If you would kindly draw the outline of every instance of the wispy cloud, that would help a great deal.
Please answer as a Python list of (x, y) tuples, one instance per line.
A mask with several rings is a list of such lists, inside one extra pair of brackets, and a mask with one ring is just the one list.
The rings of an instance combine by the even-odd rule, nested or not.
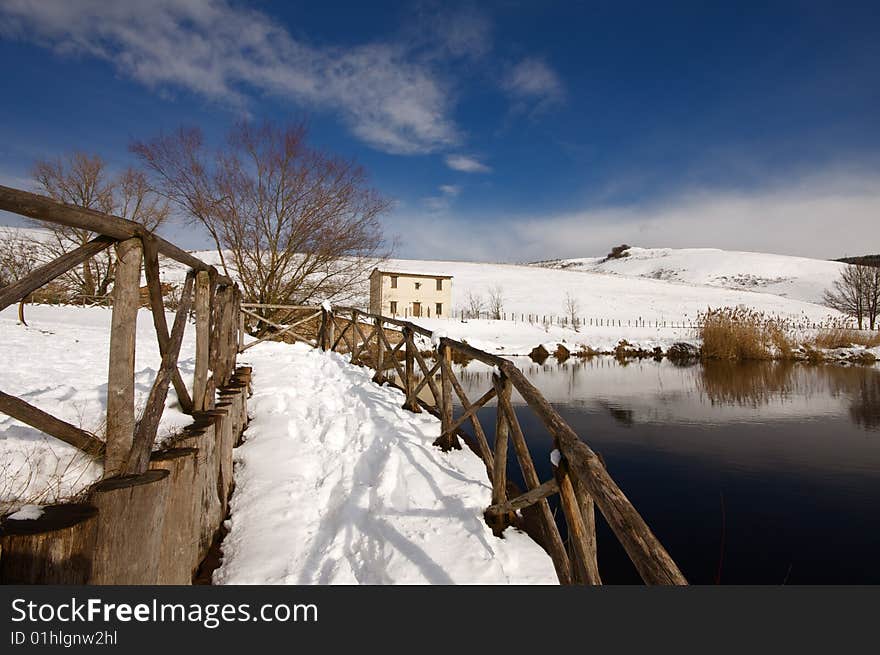
[(423, 204), (428, 211), (434, 213), (441, 213), (449, 209), (452, 204), (453, 199), (457, 197), (461, 191), (461, 187), (458, 185), (445, 184), (438, 187), (439, 195), (428, 197), (423, 199)]
[(515, 108), (522, 109), (541, 110), (561, 102), (565, 99), (566, 93), (565, 88), (559, 76), (542, 58), (529, 57), (522, 60), (510, 67), (502, 80), (502, 86), (518, 103)]
[[(409, 41), (375, 42), (347, 48), (318, 47), (293, 37), (285, 28), (264, 13), (226, 0), (157, 0), (150, 2), (106, 2), (102, 0), (0, 0), (0, 34), (50, 46), (60, 53), (92, 56), (112, 62), (120, 72), (159, 90), (184, 89), (244, 111), (253, 89), (297, 101), (303, 106), (336, 111), (356, 136), (378, 149), (394, 153), (424, 153), (445, 149), (459, 142), (459, 133), (451, 117), (451, 93), (426, 60), (420, 59)], [(477, 26), (469, 32), (450, 32), (445, 41), (447, 51), (456, 53), (475, 52), (485, 30)]]
[(476, 157), (465, 155), (449, 155), (444, 159), (448, 167), (456, 171), (472, 173), (487, 173), (491, 171), (490, 167), (483, 163)]
[[(715, 247), (733, 250), (768, 252), (822, 258), (831, 258), (877, 251), (873, 242), (866, 238), (875, 235), (880, 206), (880, 174), (840, 174), (831, 172), (805, 176), (796, 182), (748, 192), (705, 189), (682, 192), (670, 198), (640, 206), (605, 206), (552, 215), (495, 216), (493, 220), (472, 221), (465, 216), (421, 216), (403, 212), (391, 218), (391, 223), (408, 226), (404, 234), (422, 234), (420, 227), (429, 228), (433, 237), (429, 245), (416, 241), (402, 241), (401, 256), (492, 261), (529, 261), (558, 257), (603, 256), (611, 246), (622, 243), (646, 247)], [(459, 238), (464, 232), (471, 236), (466, 241)]]

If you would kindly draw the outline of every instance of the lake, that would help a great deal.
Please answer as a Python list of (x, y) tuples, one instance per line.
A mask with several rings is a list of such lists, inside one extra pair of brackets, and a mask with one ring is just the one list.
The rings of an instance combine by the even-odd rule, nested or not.
[[(880, 368), (813, 365), (786, 362), (710, 363), (681, 366), (651, 359), (622, 363), (610, 357), (537, 364), (526, 358), (512, 358), (585, 442), (602, 455), (611, 474), (693, 584), (773, 584), (880, 583), (880, 396)], [(640, 582), (637, 574), (605, 522), (598, 519), (598, 555), (600, 570), (605, 583)], [(551, 438), (514, 391), (516, 410), (542, 481), (550, 477)], [(491, 368), (474, 361), (455, 371), (472, 402), (491, 387)], [(494, 428), (494, 407), (484, 407), (479, 416), (491, 444)], [(512, 458), (509, 472), (522, 488), (518, 466)]]

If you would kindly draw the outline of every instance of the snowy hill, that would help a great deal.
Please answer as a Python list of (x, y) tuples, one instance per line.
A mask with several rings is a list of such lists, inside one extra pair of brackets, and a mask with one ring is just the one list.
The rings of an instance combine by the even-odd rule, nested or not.
[[(381, 265), (386, 270), (423, 271), (453, 276), (453, 310), (460, 314), (471, 294), (487, 299), (491, 288), (502, 288), (505, 315), (538, 317), (538, 321), (566, 315), (566, 296), (573, 298), (582, 319), (622, 322), (689, 322), (708, 307), (736, 306), (741, 305), (797, 321), (819, 322), (826, 318), (840, 316), (837, 312), (820, 304), (823, 291), (830, 286), (844, 264), (789, 256), (708, 249), (653, 249), (631, 248), (627, 257), (606, 262), (599, 258), (556, 260), (527, 265), (393, 259)], [(162, 261), (162, 281), (181, 284), (187, 267), (172, 261)], [(215, 250), (194, 251), (195, 256), (219, 267), (220, 261)], [(367, 304), (368, 286), (365, 280), (363, 288), (363, 305)], [(17, 228), (0, 228), (11, 233)]]
[(696, 285), (755, 291), (813, 303), (821, 303), (823, 291), (832, 285), (845, 263), (763, 253), (730, 251), (711, 248), (690, 248), (684, 249), (631, 247), (625, 257), (606, 261), (602, 258), (583, 258), (536, 262), (536, 266), (575, 271), (616, 274), (626, 276), (664, 280)]

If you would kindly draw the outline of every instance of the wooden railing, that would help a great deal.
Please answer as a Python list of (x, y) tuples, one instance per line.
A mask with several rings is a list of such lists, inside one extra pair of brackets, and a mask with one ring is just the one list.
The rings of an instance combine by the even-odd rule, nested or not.
[[(116, 249), (116, 273), (113, 287), (105, 439), (57, 418), (20, 399), (0, 391), (0, 411), (103, 461), (104, 478), (145, 473), (170, 384), (174, 386), (183, 412), (193, 415), (214, 408), (215, 389), (227, 384), (234, 372), (238, 347), (237, 341), (240, 292), (234, 282), (194, 256), (146, 230), (142, 225), (114, 216), (61, 203), (26, 191), (0, 186), (0, 209), (56, 224), (89, 230), (98, 235), (90, 242), (48, 263), (23, 278), (0, 289), (0, 311), (112, 246)], [(148, 288), (151, 311), (162, 361), (142, 414), (136, 418), (134, 387), (137, 314), (140, 303), (140, 282), (142, 261)], [(168, 330), (159, 275), (159, 254), (189, 266), (173, 325)], [(195, 315), (196, 341), (195, 368), (192, 397), (177, 367), (181, 344), (191, 308)]]
[[(285, 305), (242, 305), (242, 319), (264, 323), (277, 332), (263, 334), (260, 339), (283, 337), (327, 350), (349, 353), (353, 363), (368, 365), (376, 371), (374, 381), (395, 383), (405, 394), (404, 408), (417, 413), (425, 409), (441, 419), (441, 434), (434, 444), (445, 450), (461, 447), (459, 437), (465, 438), (484, 463), (492, 486), (492, 502), (485, 512), (485, 519), (497, 536), (518, 520), (516, 511), (530, 508), (542, 528), (539, 540), (551, 556), (560, 584), (601, 584), (597, 555), (595, 508), (601, 513), (644, 581), (650, 584), (687, 584), (684, 576), (649, 527), (611, 477), (600, 457), (590, 449), (512, 362), (459, 341), (437, 335), (413, 323), (364, 312), (357, 309)], [(554, 439), (553, 478), (540, 481), (524, 433), (510, 400), (514, 388)], [(452, 362), (455, 356), (477, 360), (494, 368), (492, 387), (472, 403), (453, 371)], [(507, 465), (511, 442), (527, 488), (524, 492), (511, 492)], [(477, 412), (495, 398), (495, 442), (491, 448)], [(566, 546), (547, 499), (557, 493), (569, 536)], [(434, 350), (431, 366), (416, 343), (416, 335), (430, 339)], [(269, 319), (257, 312), (269, 310), (286, 315), (282, 318)], [(240, 322), (242, 351), (258, 342), (244, 343), (244, 321)], [(460, 414), (456, 418), (453, 394), (460, 400)], [(464, 434), (461, 427), (469, 422), (474, 434)]]

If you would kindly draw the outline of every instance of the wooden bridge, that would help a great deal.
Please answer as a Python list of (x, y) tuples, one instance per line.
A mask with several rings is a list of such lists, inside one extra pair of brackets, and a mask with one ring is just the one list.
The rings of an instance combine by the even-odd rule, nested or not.
[[(353, 361), (376, 369), (374, 381), (395, 383), (405, 393), (405, 408), (413, 412), (430, 411), (441, 419), (441, 434), (435, 444), (442, 449), (460, 448), (462, 437), (485, 464), (493, 495), (484, 517), (497, 535), (520, 520), (516, 511), (535, 517), (541, 528), (537, 537), (552, 559), (560, 584), (600, 584), (594, 511), (598, 508), (644, 581), (650, 584), (687, 584), (678, 567), (610, 475), (600, 457), (584, 443), (540, 393), (510, 361), (431, 332), (410, 322), (343, 307), (242, 304), (238, 286), (212, 267), (133, 222), (113, 216), (58, 203), (38, 195), (0, 186), (0, 209), (51, 222), (93, 231), (100, 236), (0, 290), (1, 310), (114, 244), (117, 250), (117, 273), (113, 292), (105, 440), (61, 420), (15, 397), (0, 391), (0, 411), (103, 461), (104, 479), (89, 495), (105, 521), (91, 531), (72, 528), (95, 520), (93, 512), (83, 510), (52, 537), (65, 543), (65, 548), (47, 546), (47, 538), (0, 533), (0, 571), (16, 581), (89, 582), (140, 584), (185, 580), (206, 552), (223, 517), (231, 488), (231, 450), (247, 419), (244, 398), (250, 372), (236, 370), (236, 355), (266, 339), (303, 341), (323, 350), (348, 353)], [(174, 387), (184, 411), (194, 416), (192, 434), (201, 439), (184, 443), (195, 468), (188, 480), (155, 496), (130, 490), (147, 486), (157, 454), (151, 452), (170, 384)], [(134, 416), (134, 353), (142, 260), (162, 362), (142, 416)], [(514, 388), (553, 438), (557, 454), (551, 479), (541, 482), (510, 398)], [(159, 253), (190, 267), (171, 330), (167, 327), (159, 275)], [(474, 359), (494, 367), (493, 386), (473, 403), (466, 395), (451, 366), (455, 358)], [(196, 361), (192, 397), (176, 365), (189, 311), (195, 313)], [(507, 465), (511, 442), (528, 489), (521, 493), (510, 483)], [(497, 398), (492, 448), (476, 413)], [(87, 570), (62, 575), (74, 552), (81, 556), (89, 549), (107, 551), (89, 559)], [(547, 500), (557, 493), (569, 538), (565, 543)], [(430, 338), (436, 348), (431, 365), (417, 346), (416, 336)], [(129, 562), (158, 561), (147, 575), (133, 575)], [(157, 457), (176, 479), (181, 470), (168, 462), (185, 456)], [(195, 503), (178, 512), (172, 499), (195, 498)], [(456, 417), (453, 394), (459, 398), (461, 413)], [(246, 343), (246, 334), (254, 332), (259, 338)], [(469, 422), (473, 435), (462, 429)]]
[[(461, 436), (483, 461), (492, 487), (492, 503), (485, 511), (486, 520), (498, 537), (508, 525), (518, 522), (516, 511), (532, 508), (541, 528), (538, 539), (551, 556), (560, 584), (601, 584), (596, 541), (595, 508), (600, 511), (646, 584), (686, 584), (686, 580), (668, 553), (609, 474), (601, 458), (585, 444), (543, 396), (509, 360), (434, 333), (408, 321), (365, 312), (349, 307), (242, 304), (239, 330), (241, 351), (267, 339), (284, 339), (304, 342), (323, 350), (349, 353), (352, 362), (375, 368), (374, 382), (396, 384), (405, 394), (404, 408), (414, 412), (429, 411), (441, 419), (441, 435), (434, 444), (445, 450), (460, 447)], [(511, 402), (514, 388), (553, 438), (559, 457), (552, 480), (540, 481), (526, 439)], [(469, 400), (451, 365), (458, 358), (479, 361), (494, 368), (493, 386), (475, 401)], [(477, 412), (495, 398), (495, 442), (491, 449)], [(508, 451), (511, 443), (528, 490), (518, 494), (508, 480)], [(568, 546), (563, 541), (547, 499), (558, 493), (568, 534)], [(416, 334), (429, 339), (436, 348), (431, 366), (416, 343)], [(249, 321), (265, 329), (259, 339), (244, 344)], [(456, 417), (453, 394), (458, 397), (461, 411)], [(467, 422), (472, 426), (472, 436), (461, 429)]]

